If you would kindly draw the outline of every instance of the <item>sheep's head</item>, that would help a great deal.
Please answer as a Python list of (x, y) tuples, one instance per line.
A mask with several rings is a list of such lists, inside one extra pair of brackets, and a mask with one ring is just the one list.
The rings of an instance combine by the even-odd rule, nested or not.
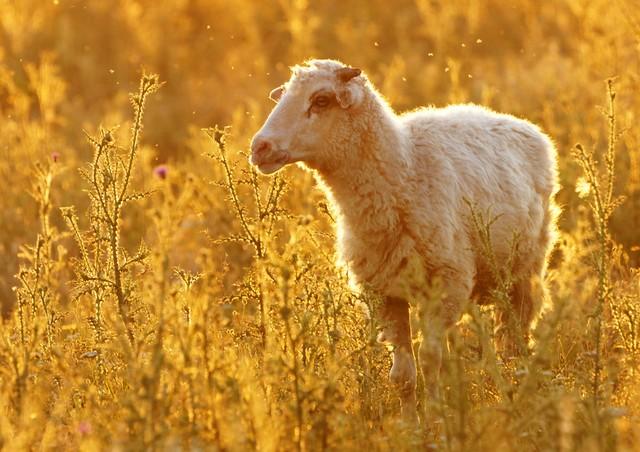
[(363, 101), (365, 80), (359, 69), (352, 68), (332, 60), (314, 60), (301, 67), (293, 67), (291, 79), (285, 84), (273, 90), (269, 97), (277, 104), (262, 127), (254, 137), (251, 144), (251, 163), (257, 166), (262, 173), (271, 174), (290, 163), (303, 162), (313, 167), (321, 167), (329, 159), (337, 157), (329, 155), (327, 143), (335, 136), (336, 131), (344, 128), (346, 122), (350, 121), (350, 113)]

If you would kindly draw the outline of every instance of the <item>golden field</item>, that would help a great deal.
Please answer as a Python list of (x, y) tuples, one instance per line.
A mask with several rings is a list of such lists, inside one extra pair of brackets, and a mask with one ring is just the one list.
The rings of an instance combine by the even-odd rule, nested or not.
[[(520, 0), (280, 1), (218, 0), (0, 0), (0, 361), (0, 449), (5, 450), (271, 450), (640, 451), (640, 6), (637, 0)], [(289, 78), (289, 67), (311, 57), (334, 58), (364, 70), (397, 111), (471, 101), (536, 122), (554, 139), (559, 153), (561, 232), (548, 273), (549, 307), (536, 327), (534, 353), (503, 361), (494, 349), (492, 308), (469, 306), (464, 321), (451, 333), (440, 383), (441, 400), (428, 399), (419, 385), (421, 425), (403, 422), (397, 397), (387, 381), (390, 351), (375, 342), (377, 325), (361, 306), (376, 304), (375, 295), (351, 292), (344, 271), (335, 267), (333, 214), (310, 174), (292, 166), (274, 177), (259, 176), (247, 163), (248, 142), (273, 106), (266, 94)]]

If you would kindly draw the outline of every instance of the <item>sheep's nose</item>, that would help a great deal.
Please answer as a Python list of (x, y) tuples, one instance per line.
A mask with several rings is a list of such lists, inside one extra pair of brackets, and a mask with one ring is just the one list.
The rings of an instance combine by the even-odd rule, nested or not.
[(263, 156), (269, 152), (272, 148), (272, 144), (268, 140), (260, 138), (257, 138), (252, 141), (251, 148), (252, 154), (257, 157)]

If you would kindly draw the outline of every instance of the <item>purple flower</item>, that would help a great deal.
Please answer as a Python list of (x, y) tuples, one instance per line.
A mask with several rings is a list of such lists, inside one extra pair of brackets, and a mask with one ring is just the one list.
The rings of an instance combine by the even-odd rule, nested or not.
[(51, 158), (54, 163), (57, 163), (60, 158), (60, 153), (55, 151), (51, 153)]
[(168, 173), (168, 169), (167, 165), (160, 165), (154, 168), (154, 174), (159, 178), (163, 180), (166, 179)]

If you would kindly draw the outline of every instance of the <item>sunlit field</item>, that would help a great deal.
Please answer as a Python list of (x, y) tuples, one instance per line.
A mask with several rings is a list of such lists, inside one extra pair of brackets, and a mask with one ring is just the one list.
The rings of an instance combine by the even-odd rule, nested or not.
[[(636, 0), (471, 0), (331, 1), (167, 0), (0, 0), (0, 450), (35, 450), (406, 451), (640, 451), (640, 6)], [(559, 161), (559, 239), (550, 257), (545, 310), (532, 335), (532, 350), (517, 357), (504, 357), (494, 348), (494, 307), (469, 304), (460, 323), (450, 331), (435, 399), (418, 381), (418, 424), (401, 417), (399, 396), (388, 380), (391, 350), (377, 343), (376, 293), (354, 290), (335, 258), (335, 210), (308, 172), (292, 165), (270, 177), (259, 174), (248, 162), (250, 140), (274, 106), (267, 94), (290, 77), (290, 67), (311, 58), (333, 58), (362, 69), (396, 111), (471, 102), (527, 119), (540, 126), (556, 143)], [(420, 326), (414, 324), (414, 348), (422, 341)], [(490, 220), (477, 226), (490, 237)], [(497, 287), (492, 296), (498, 301), (506, 295)]]

